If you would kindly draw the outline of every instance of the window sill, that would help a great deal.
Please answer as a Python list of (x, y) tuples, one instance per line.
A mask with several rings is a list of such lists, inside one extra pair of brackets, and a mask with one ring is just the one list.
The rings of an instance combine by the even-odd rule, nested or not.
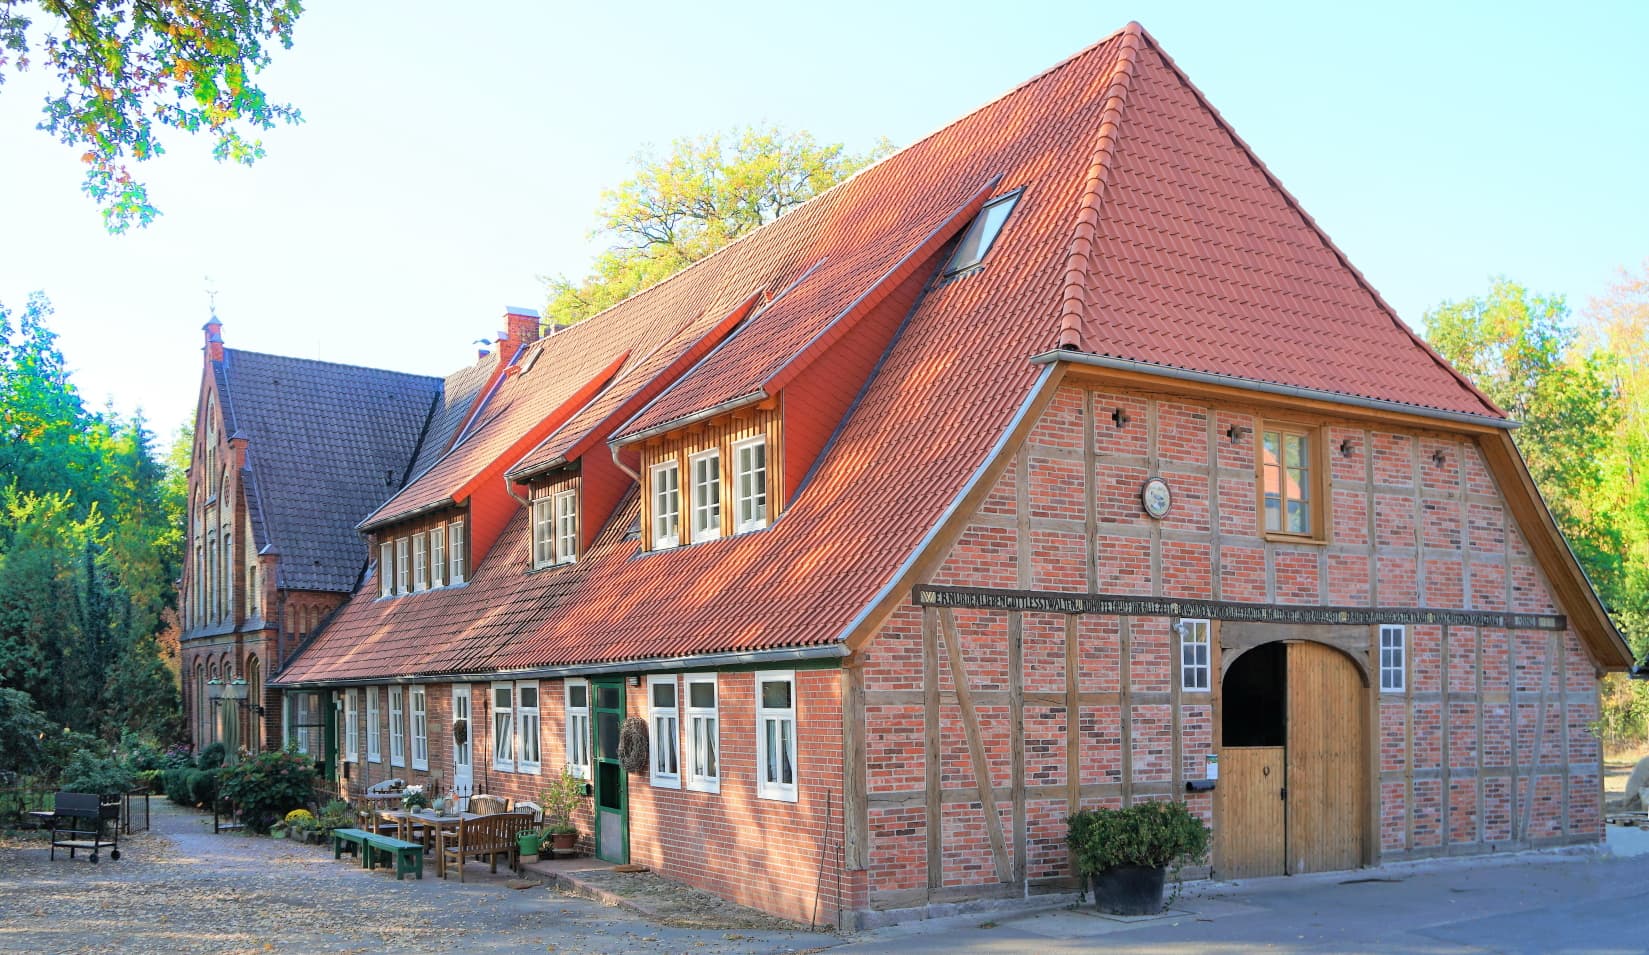
[(682, 783), (679, 776), (654, 776), (649, 778), (651, 785), (655, 788), (676, 789), (678, 790), (682, 788)]
[(1324, 546), (1331, 542), (1325, 537), (1306, 536), (1266, 531), (1261, 534), (1262, 539), (1268, 542), (1277, 543)]
[(772, 801), (779, 801), (791, 803), (798, 803), (798, 793), (792, 789), (787, 792), (783, 791), (758, 789), (757, 798)]
[(719, 783), (719, 779), (703, 781), (689, 781), (685, 788), (689, 791), (719, 795), (720, 791)]

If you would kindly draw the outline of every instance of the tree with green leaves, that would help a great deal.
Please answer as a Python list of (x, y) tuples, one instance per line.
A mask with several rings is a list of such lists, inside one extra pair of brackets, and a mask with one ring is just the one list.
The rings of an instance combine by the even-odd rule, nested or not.
[(180, 723), (177, 685), (159, 655), (155, 637), (164, 629), (167, 608), (173, 606), (181, 556), (181, 495), (153, 454), (152, 440), (140, 417), (130, 421), (84, 408), (47, 323), (52, 308), (43, 296), (34, 295), (17, 319), (0, 304), (0, 683), (27, 695), (53, 724), (114, 741), (129, 730), (160, 739), (174, 739)]
[(552, 325), (566, 325), (582, 320), (708, 256), (744, 234), (775, 219), (893, 151), (885, 138), (863, 154), (849, 153), (842, 144), (820, 144), (808, 131), (790, 133), (777, 126), (752, 127), (673, 141), (670, 153), (661, 159), (648, 150), (635, 155), (632, 176), (616, 188), (603, 192), (596, 233), (611, 240), (583, 280), (575, 283), (564, 276), (551, 279), (546, 318)]
[(38, 48), (54, 78), (39, 127), (80, 152), (86, 171), (82, 190), (101, 206), (106, 228), (119, 234), (134, 224), (147, 226), (157, 214), (143, 183), (132, 175), (128, 164), (147, 161), (165, 152), (159, 133), (164, 128), (211, 135), (216, 159), (250, 165), (265, 154), (253, 131), (302, 120), (291, 105), (271, 101), (254, 79), (269, 64), (274, 46), (290, 48), (293, 28), (303, 6), (295, 0), (0, 0), (0, 84), (7, 64), (20, 71), (31, 67), (31, 54)]

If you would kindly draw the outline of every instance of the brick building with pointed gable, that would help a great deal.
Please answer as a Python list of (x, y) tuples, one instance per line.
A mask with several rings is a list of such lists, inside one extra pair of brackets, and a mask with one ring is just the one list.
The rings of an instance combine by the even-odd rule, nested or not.
[[(1597, 678), (1631, 661), (1517, 457), (1506, 415), (1413, 335), (1143, 30), (1133, 24), (649, 290), (553, 336), (513, 331), (474, 389), (430, 383), (405, 480), (344, 517), (367, 539), (361, 581), (274, 676), (285, 736), (320, 754), (342, 792), (396, 776), (451, 790), (530, 797), (564, 765), (591, 781), (580, 823), (588, 852), (636, 863), (783, 916), (855, 925), (1072, 887), (1063, 819), (1078, 807), (1181, 798), (1213, 825), (1215, 877), (1346, 869), (1385, 860), (1586, 842), (1601, 838)], [(627, 773), (615, 754), (619, 723), (633, 714), (650, 727), (649, 770)], [(338, 423), (360, 435), (372, 419), (355, 408)]]

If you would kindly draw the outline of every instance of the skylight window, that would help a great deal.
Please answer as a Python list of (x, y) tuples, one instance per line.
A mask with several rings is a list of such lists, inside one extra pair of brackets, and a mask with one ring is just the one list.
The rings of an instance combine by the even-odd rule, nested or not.
[(965, 233), (946, 268), (946, 274), (955, 274), (978, 266), (989, 252), (1021, 194), (1017, 191), (992, 201), (983, 208)]

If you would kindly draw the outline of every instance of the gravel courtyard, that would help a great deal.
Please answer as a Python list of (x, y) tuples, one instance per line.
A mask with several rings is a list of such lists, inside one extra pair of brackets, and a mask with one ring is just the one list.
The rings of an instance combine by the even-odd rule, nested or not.
[(815, 950), (840, 941), (833, 936), (802, 931), (705, 930), (663, 927), (628, 913), (541, 887), (516, 889), (472, 863), (465, 884), (437, 879), (431, 862), (423, 880), (398, 881), (382, 869), (368, 873), (322, 848), (236, 834), (212, 834), (210, 817), (155, 800), (152, 832), (122, 839), (122, 859), (90, 864), (83, 854), (71, 862), (62, 851), (50, 862), (45, 841), (0, 836), (0, 952), (56, 953), (383, 952), (581, 953), (670, 952), (782, 953)]

